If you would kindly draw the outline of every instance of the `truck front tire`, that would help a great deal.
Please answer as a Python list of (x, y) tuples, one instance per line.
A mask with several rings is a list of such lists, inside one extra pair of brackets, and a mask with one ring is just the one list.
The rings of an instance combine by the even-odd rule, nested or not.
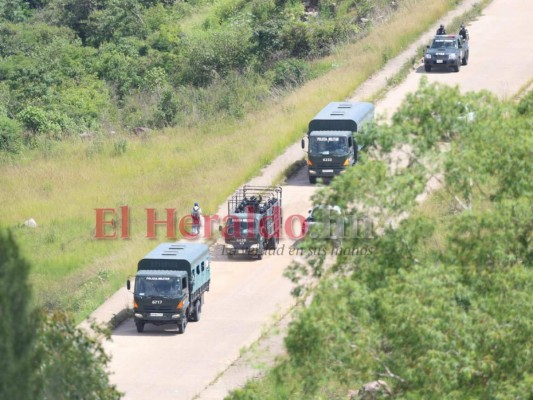
[(142, 333), (144, 330), (144, 325), (145, 325), (144, 321), (135, 321), (136, 328), (138, 333)]
[(309, 182), (312, 184), (316, 184), (317, 179), (316, 178), (315, 176), (309, 176)]
[(185, 332), (187, 321), (186, 317), (183, 317), (178, 323), (178, 332), (179, 334), (183, 334)]

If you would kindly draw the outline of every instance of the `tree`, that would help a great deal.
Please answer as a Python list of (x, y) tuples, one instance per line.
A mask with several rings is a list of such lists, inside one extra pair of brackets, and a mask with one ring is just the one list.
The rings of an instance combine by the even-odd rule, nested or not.
[(65, 314), (40, 312), (31, 305), (31, 290), (28, 280), (30, 265), (21, 255), (18, 247), (11, 233), (0, 230), (0, 338), (0, 399), (34, 400), (79, 399), (110, 400), (120, 398), (120, 392), (110, 383), (106, 369), (109, 358), (104, 351), (101, 340), (108, 338), (109, 332), (93, 324), (91, 333), (76, 327), (71, 318)]
[(31, 308), (31, 289), (28, 283), (28, 277), (30, 266), (22, 257), (18, 247), (11, 233), (0, 230), (0, 370), (0, 399), (36, 399), (40, 387), (39, 370), (40, 354), (35, 351), (39, 321), (38, 316)]

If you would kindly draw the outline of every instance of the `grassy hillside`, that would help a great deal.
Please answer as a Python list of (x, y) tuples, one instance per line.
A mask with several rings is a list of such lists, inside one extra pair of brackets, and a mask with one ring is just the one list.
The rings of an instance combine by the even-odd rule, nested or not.
[[(300, 309), (291, 325), (285, 343), (289, 354), (261, 380), (252, 382), (227, 398), (234, 399), (343, 399), (347, 398), (464, 399), (524, 399), (532, 397), (533, 365), (530, 360), (533, 349), (533, 225), (532, 138), (533, 92), (529, 92), (518, 104), (499, 100), (485, 92), (460, 95), (458, 89), (426, 83), (404, 103), (393, 119), (392, 126), (377, 126), (367, 146), (371, 149), (380, 148), (386, 153), (403, 143), (410, 144), (409, 167), (392, 173), (384, 162), (364, 158), (359, 166), (337, 179), (316, 198), (324, 204), (338, 204), (351, 215), (360, 218), (379, 211), (375, 232), (383, 232), (371, 239), (355, 235), (343, 240), (343, 252), (337, 252), (333, 266), (326, 267), (324, 257), (310, 256), (308, 266), (294, 265), (286, 272), (296, 282), (309, 282), (309, 277), (321, 277), (309, 306)], [(432, 175), (443, 173), (445, 185), (420, 206), (414, 201)], [(469, 122), (457, 110), (457, 102), (468, 105), (476, 118)], [(364, 394), (363, 385), (379, 380), (385, 383), (376, 392)], [(411, 215), (394, 230), (387, 225), (406, 211)], [(363, 247), (372, 249), (363, 256), (352, 256), (348, 250)], [(328, 241), (311, 240), (306, 248), (329, 247)], [(299, 292), (304, 294), (306, 287), (301, 285)], [(450, 149), (443, 154), (443, 143)]]
[[(172, 83), (166, 86), (174, 95), (181, 94), (183, 118), (177, 125), (137, 136), (120, 134), (120, 128), (115, 135), (96, 135), (89, 139), (58, 140), (52, 130), (40, 130), (49, 126), (49, 111), (41, 118), (40, 106), (66, 105), (65, 99), (81, 100), (79, 95), (66, 96), (54, 89), (58, 83), (71, 85), (69, 90), (82, 90), (85, 81), (77, 63), (97, 63), (114, 40), (97, 44), (70, 28), (36, 23), (48, 17), (53, 3), (40, 4), (42, 8), (26, 12), (24, 21), (3, 25), (13, 30), (1, 38), (35, 40), (29, 25), (50, 30), (36, 35), (50, 41), (58, 30), (75, 38), (67, 47), (79, 55), (58, 60), (43, 53), (35, 60), (33, 50), (41, 52), (47, 47), (26, 46), (22, 41), (13, 47), (18, 52), (26, 49), (24, 54), (2, 55), (0, 70), (3, 107), (11, 124), (21, 127), (25, 144), (15, 156), (4, 156), (0, 172), (0, 220), (4, 226), (15, 227), (28, 218), (36, 218), (38, 229), (15, 229), (15, 235), (24, 253), (35, 266), (32, 277), (38, 294), (37, 300), (52, 308), (61, 308), (75, 312), (78, 318), (85, 316), (123, 283), (125, 276), (133, 271), (137, 259), (155, 245), (145, 238), (145, 207), (175, 207), (182, 216), (196, 199), (200, 201), (205, 212), (214, 212), (227, 195), (301, 135), (310, 117), (328, 101), (344, 98), (380, 66), (445, 13), (452, 3), (433, 0), (408, 1), (397, 10), (396, 16), (382, 25), (373, 27), (363, 39), (330, 49), (331, 55), (314, 59), (289, 57), (297, 64), (304, 61), (308, 71), (317, 71), (317, 77), (298, 87), (299, 82), (271, 84), (270, 74), (233, 70), (205, 85)], [(94, 241), (95, 208), (129, 205), (131, 209), (131, 241)], [(94, 109), (107, 115), (123, 115), (121, 110), (138, 110), (130, 105), (134, 100), (139, 107), (147, 107), (152, 103), (135, 87), (121, 95), (119, 81), (110, 81), (96, 74), (91, 75), (96, 87), (106, 87), (86, 96), (93, 102), (106, 93), (109, 102)], [(69, 79), (48, 80), (48, 74), (34, 73), (32, 82), (41, 88), (46, 97), (42, 99), (31, 83), (23, 86), (15, 75), (3, 75), (7, 64), (11, 71), (28, 72), (32, 68), (18, 68), (27, 64), (44, 68), (47, 73), (61, 73), (45, 63), (54, 60), (62, 68), (73, 67)], [(199, 18), (192, 12), (184, 12), (182, 18), (188, 30), (203, 36), (210, 25), (200, 21), (211, 21), (214, 10), (207, 3), (199, 5), (207, 19)], [(24, 121), (32, 121), (31, 129), (16, 119), (20, 113), (9, 111), (9, 107), (26, 106), (25, 92), (34, 93), (31, 113), (23, 113)], [(95, 128), (112, 127), (95, 117)], [(68, 106), (79, 112), (86, 110), (75, 101)], [(346, 8), (345, 15), (352, 15), (354, 9), (339, 3), (339, 9)], [(124, 66), (145, 65), (128, 59)], [(136, 54), (146, 62), (157, 58)], [(238, 114), (231, 111), (234, 104), (241, 104)], [(120, 72), (120, 63), (109, 71)], [(258, 91), (266, 95), (260, 98), (252, 94)], [(171, 7), (190, 7), (182, 2)], [(286, 7), (300, 7), (295, 3), (288, 2)], [(52, 40), (49, 46), (64, 47)], [(124, 77), (134, 77), (133, 72), (126, 72)], [(218, 100), (229, 107), (217, 107)], [(242, 9), (251, 5), (241, 1)], [(202, 39), (197, 43), (211, 43)]]

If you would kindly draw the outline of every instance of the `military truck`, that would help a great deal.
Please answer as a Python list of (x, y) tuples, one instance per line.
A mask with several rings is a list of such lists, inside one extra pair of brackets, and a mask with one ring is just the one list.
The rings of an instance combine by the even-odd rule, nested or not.
[[(357, 143), (356, 136), (367, 123), (373, 121), (374, 115), (374, 107), (371, 103), (359, 102), (331, 102), (310, 121), (307, 134), (308, 144), (308, 157), (307, 161), (309, 182), (315, 184), (318, 177), (331, 178), (344, 172), (346, 167), (354, 165), (357, 161), (359, 147)], [(305, 139), (302, 139), (301, 145), (305, 150)]]
[(225, 226), (221, 231), (225, 240), (224, 251), (229, 257), (239, 254), (243, 254), (261, 259), (266, 249), (277, 249), (282, 230), (282, 188), (278, 186), (254, 186), (246, 185), (236, 191), (228, 201), (228, 215)]
[(469, 51), (468, 38), (453, 34), (451, 35), (436, 35), (433, 40), (431, 45), (428, 44), (424, 59), (425, 72), (429, 72), (434, 68), (450, 68), (456, 72), (459, 72), (461, 65), (468, 65)]
[[(138, 262), (138, 270), (135, 278), (134, 293), (134, 320), (138, 333), (143, 332), (146, 322), (156, 325), (171, 324), (177, 324), (179, 333), (184, 333), (188, 321), (199, 321), (204, 300), (204, 293), (210, 289), (210, 258), (208, 245), (197, 243), (177, 242), (179, 243), (163, 243), (159, 245)], [(129, 279), (126, 286), (130, 291), (131, 285)]]

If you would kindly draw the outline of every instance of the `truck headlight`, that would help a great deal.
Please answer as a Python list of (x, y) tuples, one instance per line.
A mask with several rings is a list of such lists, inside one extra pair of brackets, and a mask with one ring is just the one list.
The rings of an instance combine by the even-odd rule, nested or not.
[(250, 246), (251, 251), (253, 249), (259, 249), (259, 244), (254, 244)]
[(227, 244), (225, 245), (226, 249), (231, 250), (235, 249), (233, 248), (235, 247), (231, 244)]
[(449, 55), (449, 59), (451, 60), (455, 60), (457, 57), (458, 56), (454, 53), (450, 54)]
[(431, 54), (426, 54), (425, 57), (425, 59), (431, 59)]

